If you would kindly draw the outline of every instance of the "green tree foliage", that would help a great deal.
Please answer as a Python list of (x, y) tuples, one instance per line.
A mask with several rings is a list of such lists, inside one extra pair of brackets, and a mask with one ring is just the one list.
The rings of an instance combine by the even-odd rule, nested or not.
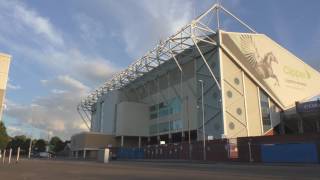
[(0, 149), (2, 149), (6, 148), (7, 145), (9, 141), (9, 136), (7, 135), (6, 128), (3, 122), (0, 122)]
[(16, 136), (11, 139), (7, 146), (7, 148), (12, 148), (14, 152), (18, 149), (19, 146), (21, 150), (21, 154), (26, 154), (29, 150), (30, 142), (30, 138), (28, 138), (24, 135), (19, 135), (21, 136)]
[(42, 152), (46, 151), (46, 145), (47, 145), (46, 141), (42, 139), (38, 139), (38, 141), (37, 139), (34, 145), (34, 148), (33, 149), (37, 152)]
[(59, 152), (63, 150), (65, 146), (65, 144), (59, 137), (55, 136), (56, 137), (52, 137), (49, 144), (50, 144), (50, 150), (54, 151), (55, 152)]

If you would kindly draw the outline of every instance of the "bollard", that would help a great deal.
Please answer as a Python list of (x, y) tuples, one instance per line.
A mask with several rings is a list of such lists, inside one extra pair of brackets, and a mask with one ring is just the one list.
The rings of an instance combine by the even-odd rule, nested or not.
[(6, 150), (5, 148), (3, 154), (3, 159), (2, 160), (4, 161), (2, 161), (4, 165), (5, 162)]
[(31, 156), (32, 144), (32, 139), (30, 139), (29, 149), (28, 154), (28, 158), (29, 160)]
[(9, 155), (8, 164), (12, 163), (11, 162), (12, 148), (10, 148), (9, 153)]
[(20, 153), (20, 148), (19, 146), (17, 152), (16, 163), (20, 162), (19, 161)]
[(2, 152), (0, 148), (0, 160), (2, 157)]

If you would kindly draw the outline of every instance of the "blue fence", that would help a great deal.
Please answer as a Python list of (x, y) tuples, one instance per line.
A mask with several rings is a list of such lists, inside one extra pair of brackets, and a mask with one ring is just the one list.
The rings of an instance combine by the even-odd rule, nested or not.
[(265, 144), (261, 145), (261, 152), (262, 162), (266, 162), (277, 163), (281, 162), (286, 163), (319, 163), (317, 148), (316, 144), (312, 143), (293, 143), (291, 144)]
[(119, 148), (117, 152), (117, 158), (120, 159), (143, 159), (144, 157), (144, 150), (141, 148)]

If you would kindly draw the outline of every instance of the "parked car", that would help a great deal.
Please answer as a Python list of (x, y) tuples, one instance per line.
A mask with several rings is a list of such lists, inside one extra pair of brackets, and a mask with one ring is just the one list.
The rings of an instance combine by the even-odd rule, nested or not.
[(40, 152), (39, 155), (40, 158), (51, 158), (50, 153), (46, 152)]
[(46, 158), (51, 159), (49, 158), (54, 158), (55, 156), (53, 153), (49, 152), (40, 152), (35, 154), (31, 157), (38, 158)]

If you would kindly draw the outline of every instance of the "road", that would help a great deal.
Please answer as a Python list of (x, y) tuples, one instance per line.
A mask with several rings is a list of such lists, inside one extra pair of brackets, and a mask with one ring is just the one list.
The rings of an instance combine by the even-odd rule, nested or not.
[(17, 164), (6, 165), (0, 164), (0, 179), (3, 180), (91, 180), (114, 179), (119, 180), (124, 179), (159, 179), (163, 180), (174, 179), (188, 179), (192, 180), (199, 179), (227, 179), (237, 180), (248, 179), (282, 179), (320, 179), (320, 165), (273, 165), (253, 164), (223, 163), (206, 164), (179, 162), (174, 163), (170, 162), (142, 162), (120, 161), (115, 161), (105, 164), (94, 162), (75, 161), (63, 160), (23, 160)]

